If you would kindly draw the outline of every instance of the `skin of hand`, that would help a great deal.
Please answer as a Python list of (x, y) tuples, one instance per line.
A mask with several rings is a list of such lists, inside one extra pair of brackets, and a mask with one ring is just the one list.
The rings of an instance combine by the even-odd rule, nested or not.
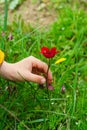
[[(25, 58), (22, 60), (16, 63), (9, 63), (5, 61), (4, 60), (1, 66), (0, 64), (0, 76), (1, 76), (9, 80), (14, 81), (28, 81), (35, 82), (40, 84), (44, 84), (46, 81), (46, 75), (48, 67), (48, 65), (42, 61), (32, 56), (28, 56), (30, 57)], [(50, 70), (49, 69), (48, 76), (48, 83), (50, 84), (52, 81), (52, 74)]]

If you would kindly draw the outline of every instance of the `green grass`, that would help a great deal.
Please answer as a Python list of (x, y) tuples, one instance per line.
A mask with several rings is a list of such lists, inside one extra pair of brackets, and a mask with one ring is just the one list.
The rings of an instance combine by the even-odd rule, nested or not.
[[(28, 130), (26, 129), (35, 130), (86, 130), (87, 128), (87, 60), (87, 14), (84, 9), (79, 8), (76, 6), (72, 10), (71, 6), (66, 4), (66, 7), (58, 9), (58, 20), (51, 25), (47, 29), (47, 26), (41, 27), (43, 26), (38, 26), (37, 28), (33, 28), (31, 25), (27, 25), (20, 19), (13, 22), (12, 25), (8, 26), (4, 37), (0, 36), (0, 48), (5, 51), (6, 57), (5, 55), (5, 60), (9, 62), (15, 62), (20, 60), (27, 56), (32, 55), (46, 62), (47, 62), (46, 58), (39, 54), (41, 46), (56, 47), (62, 52), (57, 55), (51, 60), (51, 68), (53, 75), (53, 81), (54, 91), (49, 91), (50, 99), (49, 102), (47, 90), (43, 89), (40, 89), (37, 84), (29, 82), (19, 83), (8, 81), (0, 77), (0, 130)], [(54, 64), (57, 59), (62, 58), (60, 57), (65, 57), (67, 60), (57, 65)], [(12, 32), (13, 40), (8, 40), (7, 38), (10, 32)], [(66, 89), (65, 93), (61, 93), (61, 89), (64, 84)], [(0, 25), (0, 35), (3, 29)]]

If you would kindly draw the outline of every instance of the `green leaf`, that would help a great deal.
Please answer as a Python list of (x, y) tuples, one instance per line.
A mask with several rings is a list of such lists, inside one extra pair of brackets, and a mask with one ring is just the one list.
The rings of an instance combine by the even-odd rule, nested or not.
[(21, 4), (22, 1), (20, 0), (12, 0), (9, 5), (9, 9), (13, 10), (20, 4)]

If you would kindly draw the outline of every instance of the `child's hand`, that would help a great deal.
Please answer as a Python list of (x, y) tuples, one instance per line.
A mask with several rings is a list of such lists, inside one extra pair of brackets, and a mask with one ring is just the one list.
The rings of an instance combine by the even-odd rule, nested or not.
[[(7, 79), (14, 81), (25, 81), (23, 80), (35, 82), (40, 84), (44, 84), (46, 81), (45, 77), (47, 72), (48, 67), (47, 64), (36, 58), (32, 56), (25, 58), (22, 60), (16, 63), (8, 63), (4, 61), (0, 67), (0, 75)], [(48, 82), (51, 83), (52, 81), (52, 74), (50, 70), (49, 69), (48, 78)]]

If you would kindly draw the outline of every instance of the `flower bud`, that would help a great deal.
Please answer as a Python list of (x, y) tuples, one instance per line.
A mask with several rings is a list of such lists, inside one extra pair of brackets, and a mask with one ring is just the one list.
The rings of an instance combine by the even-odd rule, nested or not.
[(8, 37), (8, 40), (12, 40), (13, 38), (12, 33), (10, 33)]
[(48, 89), (50, 90), (54, 90), (54, 87), (52, 85), (48, 85)]
[(61, 92), (64, 93), (65, 93), (65, 89), (66, 91), (64, 84), (61, 89)]

